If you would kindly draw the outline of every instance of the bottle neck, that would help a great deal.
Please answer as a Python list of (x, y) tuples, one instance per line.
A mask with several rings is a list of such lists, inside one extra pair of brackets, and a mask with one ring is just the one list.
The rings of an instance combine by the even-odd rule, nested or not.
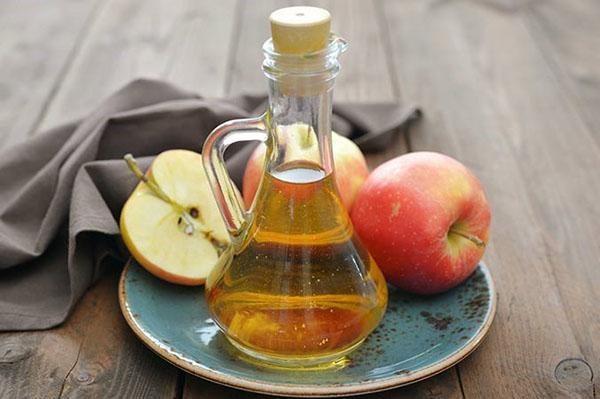
[(317, 52), (304, 54), (283, 54), (275, 52), (271, 38), (263, 46), (264, 59), (263, 70), (269, 81), (269, 113), (268, 126), (273, 143), (268, 148), (266, 170), (272, 173), (289, 165), (300, 163), (309, 164), (321, 170), (326, 175), (332, 173), (334, 167), (331, 146), (331, 123), (333, 83), (340, 69), (338, 57), (347, 49), (346, 40), (332, 34), (326, 48)]
[(331, 129), (333, 78), (327, 82), (296, 82), (292, 79), (269, 79), (269, 90), (270, 130), (273, 140), (272, 152), (267, 163), (267, 171), (276, 171), (289, 165), (306, 163), (320, 169), (327, 175), (333, 172), (334, 167), (331, 144)]

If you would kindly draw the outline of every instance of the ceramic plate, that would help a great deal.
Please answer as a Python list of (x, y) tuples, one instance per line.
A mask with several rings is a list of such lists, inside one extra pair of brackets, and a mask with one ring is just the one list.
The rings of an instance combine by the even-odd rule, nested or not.
[(204, 298), (202, 287), (184, 287), (171, 284), (154, 277), (133, 261), (124, 268), (121, 278), (119, 293), (121, 309), (130, 327), (147, 346), (168, 361), (190, 373), (218, 383), (249, 391), (288, 396), (334, 396), (360, 394), (388, 389), (412, 383), (437, 374), (461, 361), (479, 345), (489, 329), (495, 313), (496, 297), (492, 279), (486, 266), (482, 263), (465, 283), (449, 292), (431, 297), (414, 296), (390, 287), (389, 304), (384, 320), (359, 348), (335, 369), (315, 371), (293, 371), (263, 368), (241, 360), (210, 318)]

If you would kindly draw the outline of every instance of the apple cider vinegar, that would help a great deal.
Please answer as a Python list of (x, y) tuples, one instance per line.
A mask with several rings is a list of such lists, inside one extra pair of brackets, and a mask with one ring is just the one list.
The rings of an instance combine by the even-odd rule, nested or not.
[(384, 279), (371, 257), (362, 247), (355, 236), (347, 213), (341, 203), (335, 187), (332, 174), (327, 175), (318, 165), (308, 161), (293, 161), (265, 174), (256, 202), (255, 217), (249, 228), (247, 242), (230, 267), (224, 268), (215, 285), (209, 280), (210, 292), (206, 295), (215, 320), (235, 346), (257, 358), (277, 358), (282, 363), (300, 361), (304, 364), (318, 363), (339, 358), (362, 342), (382, 318), (387, 302), (387, 291)]
[[(341, 366), (343, 356), (359, 346), (382, 319), (387, 303), (387, 287), (380, 270), (355, 234), (350, 219), (337, 190), (331, 142), (332, 97), (334, 81), (340, 69), (338, 58), (346, 49), (348, 43), (342, 38), (330, 33), (330, 13), (316, 7), (289, 7), (273, 12), (270, 17), (272, 36), (263, 46), (264, 59), (262, 67), (269, 84), (269, 106), (263, 116), (225, 122), (212, 131), (203, 146), (203, 162), (211, 187), (231, 240), (220, 263), (213, 268), (206, 282), (205, 295), (211, 316), (228, 340), (243, 354), (242, 359), (275, 367), (310, 369)], [(261, 182), (250, 209), (245, 209), (228, 174), (224, 159), (226, 148), (233, 143), (254, 140), (264, 142), (265, 148)]]

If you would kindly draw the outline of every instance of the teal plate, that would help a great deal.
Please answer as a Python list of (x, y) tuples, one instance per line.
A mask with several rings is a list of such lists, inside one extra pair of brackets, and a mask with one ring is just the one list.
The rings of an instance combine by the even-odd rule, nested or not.
[(494, 317), (496, 306), (496, 296), (492, 279), (486, 266), (482, 262), (465, 283), (446, 293), (430, 297), (412, 295), (390, 287), (388, 308), (383, 321), (359, 348), (348, 356), (337, 368), (315, 371), (295, 371), (265, 368), (241, 360), (210, 318), (201, 287), (186, 287), (174, 285), (155, 278), (133, 261), (125, 267), (120, 280), (119, 294), (121, 308), (126, 320), (135, 333), (148, 347), (168, 361), (188, 372), (214, 382), (245, 390), (276, 395), (325, 397), (361, 394), (389, 389), (418, 381), (439, 373), (461, 361), (479, 345), (489, 329)]

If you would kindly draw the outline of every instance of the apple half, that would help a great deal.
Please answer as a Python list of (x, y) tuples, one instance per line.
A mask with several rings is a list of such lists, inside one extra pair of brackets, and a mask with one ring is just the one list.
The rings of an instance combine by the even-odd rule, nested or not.
[(201, 155), (191, 151), (181, 150), (170, 150), (157, 155), (146, 175), (141, 173), (131, 156), (126, 157), (128, 164), (141, 180), (123, 207), (120, 219), (120, 228), (124, 242), (134, 258), (146, 269), (154, 275), (169, 282), (185, 285), (199, 285), (204, 283), (211, 270), (218, 262), (223, 251), (229, 244), (229, 237), (204, 171)]

